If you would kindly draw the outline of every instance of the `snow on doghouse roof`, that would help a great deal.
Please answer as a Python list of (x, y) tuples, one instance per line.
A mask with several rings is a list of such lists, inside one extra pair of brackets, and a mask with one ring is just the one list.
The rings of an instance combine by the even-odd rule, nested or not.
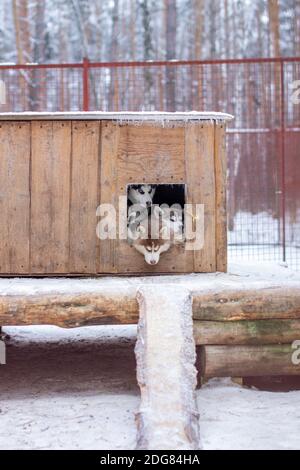
[(198, 112), (194, 111), (188, 112), (161, 112), (157, 111), (149, 112), (104, 112), (95, 111), (91, 112), (29, 112), (7, 113), (0, 113), (0, 120), (21, 120), (87, 120), (106, 120), (129, 121), (206, 121), (210, 120), (223, 121), (229, 121), (233, 119), (233, 116), (229, 114), (218, 112)]

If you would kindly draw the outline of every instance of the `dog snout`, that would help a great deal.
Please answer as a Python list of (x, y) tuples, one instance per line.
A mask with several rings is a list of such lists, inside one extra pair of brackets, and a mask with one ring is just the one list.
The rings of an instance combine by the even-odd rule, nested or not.
[(151, 205), (151, 201), (147, 201), (146, 204), (147, 207), (150, 207)]
[(150, 259), (150, 264), (153, 265), (157, 264), (157, 261), (153, 259), (151, 261)]

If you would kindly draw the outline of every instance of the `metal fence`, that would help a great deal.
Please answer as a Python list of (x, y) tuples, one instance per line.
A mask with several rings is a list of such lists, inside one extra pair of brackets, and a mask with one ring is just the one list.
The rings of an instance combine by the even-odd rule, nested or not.
[(236, 116), (228, 131), (228, 228), (229, 252), (231, 259), (242, 258), (252, 260), (287, 261), (292, 268), (300, 269), (300, 78), (300, 58), (279, 58), (275, 59), (261, 59), (205, 61), (90, 63), (86, 58), (82, 63), (70, 64), (54, 64), (0, 65), (0, 78), (6, 87), (6, 104), (0, 105), (0, 111), (70, 111), (85, 110), (120, 111), (147, 111), (152, 110), (167, 111), (207, 110), (229, 112)]

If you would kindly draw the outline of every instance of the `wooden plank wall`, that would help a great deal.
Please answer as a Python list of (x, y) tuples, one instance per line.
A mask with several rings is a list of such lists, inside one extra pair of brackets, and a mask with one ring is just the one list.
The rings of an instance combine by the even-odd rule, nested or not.
[[(185, 125), (174, 123), (164, 127), (147, 123), (140, 125), (129, 125), (112, 122), (103, 124), (102, 148), (101, 157), (101, 201), (114, 203), (117, 208), (117, 200), (119, 195), (127, 196), (127, 184), (146, 182), (160, 184), (170, 184), (177, 183), (182, 184), (186, 183), (185, 154)], [(146, 264), (142, 255), (129, 245), (126, 240), (115, 241), (111, 240), (100, 241), (100, 272), (105, 273), (113, 272), (122, 273), (184, 273), (193, 271), (193, 252), (185, 251), (182, 245), (175, 246), (169, 251), (163, 254), (160, 261), (157, 265), (151, 266)]]
[(22, 274), (30, 271), (29, 243), (30, 225), (30, 123), (16, 122), (4, 122), (0, 124), (0, 240), (0, 273), (18, 273)]
[[(225, 161), (224, 126), (205, 123), (172, 124), (165, 127), (146, 123), (141, 126), (105, 121), (34, 121), (30, 122), (4, 122), (0, 124), (0, 275), (27, 274), (47, 275), (113, 273), (208, 272), (226, 269), (226, 220), (225, 189), (226, 167)], [(127, 184), (141, 182), (168, 184), (178, 183), (187, 185), (187, 203), (204, 203), (205, 211), (204, 249), (197, 251), (186, 251), (183, 246), (176, 246), (162, 256), (160, 263), (154, 267), (146, 265), (142, 256), (129, 246), (126, 240), (98, 240), (96, 233), (97, 222), (96, 209), (100, 203), (112, 203), (118, 209), (118, 195), (126, 195)]]
[[(186, 126), (185, 133), (185, 153), (186, 179), (188, 183), (188, 202), (194, 204), (204, 204), (204, 244), (203, 249), (193, 251), (194, 259), (193, 271), (197, 272), (211, 272), (216, 271), (216, 256), (215, 233), (216, 220), (215, 205), (215, 179), (214, 156), (214, 127), (209, 123), (203, 123), (199, 124), (191, 123)], [(196, 210), (194, 205), (193, 211)]]
[(99, 172), (100, 160), (99, 147), (101, 123), (94, 121), (85, 122), (57, 121), (34, 121), (30, 122), (5, 122), (0, 125), (0, 209), (1, 213), (0, 234), (0, 274), (72, 274), (81, 273), (95, 274), (97, 270), (97, 254), (98, 240), (96, 236), (96, 209), (99, 204)]
[(96, 213), (96, 209), (100, 202), (100, 197), (99, 193), (100, 181), (99, 171), (100, 165), (100, 152), (99, 148), (100, 140), (100, 122), (73, 122), (72, 143), (71, 178), (70, 211), (70, 265), (69, 270), (73, 273), (83, 273), (88, 274), (97, 272), (97, 255), (98, 239), (96, 236), (96, 226), (97, 222)]
[(63, 273), (69, 270), (69, 211), (71, 156), (71, 122), (32, 122), (31, 127), (32, 134), (31, 161), (31, 214), (30, 255), (31, 272), (40, 273)]
[(215, 124), (215, 149), (214, 153), (215, 157), (215, 171), (214, 171), (216, 180), (215, 189), (216, 193), (215, 206), (216, 236), (215, 242), (216, 244), (216, 270), (222, 272), (227, 272), (227, 214), (226, 195), (227, 173), (226, 136), (226, 129), (225, 124)]

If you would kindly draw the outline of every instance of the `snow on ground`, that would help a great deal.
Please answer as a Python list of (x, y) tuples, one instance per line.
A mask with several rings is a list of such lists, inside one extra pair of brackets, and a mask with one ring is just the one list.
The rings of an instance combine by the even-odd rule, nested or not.
[(118, 326), (90, 327), (71, 330), (66, 330), (51, 326), (5, 328), (5, 332), (12, 336), (7, 349), (7, 364), (0, 369), (0, 418), (0, 449), (134, 449), (136, 435), (134, 418), (139, 402), (139, 394), (135, 374), (135, 361), (133, 349), (136, 336), (136, 326)]
[(265, 212), (262, 212), (255, 214), (248, 212), (238, 212), (234, 218), (234, 230), (228, 232), (228, 240), (229, 244), (240, 245), (257, 245), (261, 244), (268, 245), (266, 244), (273, 245), (280, 244), (280, 227), (279, 220), (274, 218), (269, 214)]
[(51, 294), (84, 294), (101, 292), (109, 295), (121, 293), (130, 297), (135, 297), (137, 288), (141, 285), (148, 284), (168, 284), (183, 285), (194, 293), (211, 289), (218, 290), (229, 288), (246, 289), (250, 286), (255, 287), (264, 287), (279, 286), (284, 282), (290, 286), (300, 285), (300, 272), (289, 270), (284, 263), (278, 264), (271, 262), (258, 263), (254, 261), (243, 260), (238, 262), (229, 263), (228, 273), (189, 274), (137, 277), (112, 276), (92, 278), (0, 278), (0, 295), (28, 295)]
[[(279, 262), (283, 260), (282, 229), (281, 225), (282, 221), (266, 212), (262, 212), (255, 214), (248, 212), (238, 212), (234, 218), (234, 229), (228, 232), (228, 252), (230, 260), (235, 261), (240, 259), (263, 262), (267, 261), (272, 262)], [(295, 270), (300, 270), (300, 210), (292, 216), (288, 212), (286, 215), (286, 227), (285, 231), (286, 245), (286, 259), (288, 266)]]
[(279, 450), (300, 449), (300, 410), (299, 405), (300, 391), (284, 393), (264, 392), (245, 388), (232, 383), (230, 379), (213, 379), (198, 392), (198, 405), (200, 412), (200, 431), (204, 449), (224, 449), (241, 450), (245, 449), (256, 450), (274, 449)]
[[(254, 214), (250, 212), (237, 212), (234, 218), (234, 229), (228, 232), (228, 244), (246, 246), (259, 245), (280, 246), (282, 242), (282, 220), (274, 217), (270, 214), (266, 212), (261, 212)], [(285, 230), (286, 240), (286, 244), (295, 247), (299, 248), (300, 242), (300, 208), (293, 216), (287, 212), (286, 217), (286, 226)]]
[[(106, 326), (90, 327), (67, 330), (51, 326), (7, 327), (3, 330), (12, 337), (7, 342), (7, 366), (0, 366), (0, 423), (0, 449), (131, 449), (135, 448), (136, 432), (134, 417), (139, 405), (139, 391), (136, 382), (134, 348), (136, 333), (136, 326)], [(285, 393), (272, 393), (243, 388), (227, 380), (214, 379), (197, 392), (200, 415), (200, 431), (204, 449), (239, 449), (243, 448), (260, 449), (300, 449), (300, 391)], [(273, 264), (260, 265), (248, 263), (229, 265), (230, 275), (221, 274), (181, 276), (149, 277), (144, 279), (144, 283), (160, 282), (175, 283), (181, 281), (186, 283), (194, 290), (200, 281), (200, 287), (206, 288), (209, 282), (203, 280), (214, 278), (214, 287), (225, 287), (232, 284), (246, 286), (251, 282), (261, 285), (277, 285), (283, 282), (299, 284), (300, 274)], [(35, 293), (47, 288), (43, 284), (44, 280), (9, 280), (1, 279), (0, 284), (2, 295), (28, 292)], [(76, 291), (83, 289), (92, 291), (100, 280), (71, 280)], [(54, 279), (49, 282), (52, 291), (66, 291), (68, 286), (63, 279)], [(116, 279), (115, 287), (127, 285), (131, 292), (133, 280)]]
[(177, 121), (204, 120), (231, 121), (234, 117), (230, 114), (219, 112), (201, 112), (197, 111), (181, 112), (171, 112), (151, 111), (131, 112), (127, 111), (113, 112), (92, 111), (86, 112), (87, 111), (52, 112), (27, 112), (7, 113), (0, 113), (0, 120), (24, 120), (28, 119), (33, 120), (54, 119), (52, 120), (62, 119), (79, 120), (83, 118), (86, 120), (90, 119), (127, 121), (143, 121), (154, 120), (159, 122), (162, 121)]

